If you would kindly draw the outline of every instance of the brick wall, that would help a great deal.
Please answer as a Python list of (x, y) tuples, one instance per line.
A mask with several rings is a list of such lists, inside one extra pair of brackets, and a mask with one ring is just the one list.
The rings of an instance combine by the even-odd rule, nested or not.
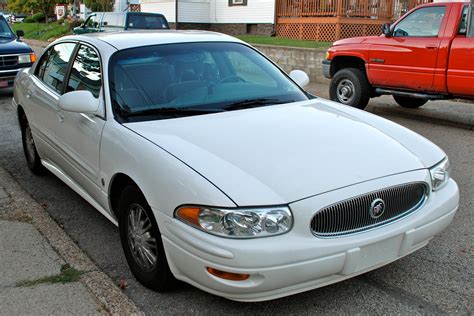
[(305, 71), (310, 76), (310, 82), (317, 82), (321, 83), (328, 82), (328, 79), (324, 78), (322, 71), (322, 62), (325, 57), (326, 50), (306, 48), (298, 48), (264, 45), (252, 45), (255, 47), (280, 66), (284, 71), (288, 73), (291, 71), (296, 69)]

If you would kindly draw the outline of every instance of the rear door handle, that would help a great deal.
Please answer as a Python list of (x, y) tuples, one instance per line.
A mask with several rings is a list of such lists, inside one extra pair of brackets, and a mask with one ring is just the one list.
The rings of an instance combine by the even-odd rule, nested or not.
[(436, 49), (439, 47), (435, 45), (426, 45), (426, 48), (429, 49)]

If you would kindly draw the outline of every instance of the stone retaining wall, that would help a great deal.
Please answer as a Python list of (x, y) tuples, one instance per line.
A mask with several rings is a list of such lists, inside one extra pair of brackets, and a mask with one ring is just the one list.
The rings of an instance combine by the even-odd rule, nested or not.
[(328, 79), (324, 78), (322, 71), (322, 62), (325, 57), (326, 50), (319, 49), (287, 47), (267, 45), (259, 45), (251, 44), (275, 62), (288, 73), (293, 70), (297, 69), (305, 71), (310, 76), (310, 82), (327, 83)]

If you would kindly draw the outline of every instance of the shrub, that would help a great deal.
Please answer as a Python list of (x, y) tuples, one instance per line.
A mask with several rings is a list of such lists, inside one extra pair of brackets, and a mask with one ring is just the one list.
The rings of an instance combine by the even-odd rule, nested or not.
[(38, 23), (45, 22), (45, 17), (43, 13), (37, 13), (32, 16), (33, 21)]
[(35, 22), (33, 18), (34, 17), (29, 16), (31, 17), (27, 17), (23, 19), (23, 23), (33, 23)]

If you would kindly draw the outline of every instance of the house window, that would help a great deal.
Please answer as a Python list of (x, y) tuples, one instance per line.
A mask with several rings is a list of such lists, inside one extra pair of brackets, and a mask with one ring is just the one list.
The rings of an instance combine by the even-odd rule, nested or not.
[(246, 6), (247, 4), (247, 0), (229, 0), (229, 6)]

